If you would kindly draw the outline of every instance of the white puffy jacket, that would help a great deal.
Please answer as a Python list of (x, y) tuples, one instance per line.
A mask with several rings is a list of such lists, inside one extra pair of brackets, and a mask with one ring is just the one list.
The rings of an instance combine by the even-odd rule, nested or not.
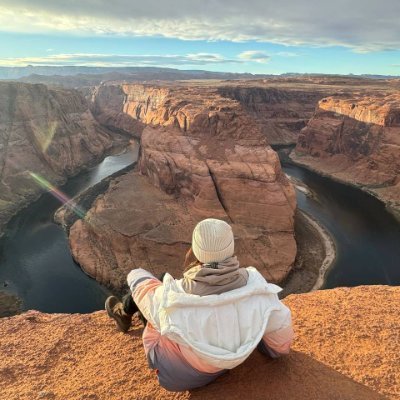
[[(266, 282), (262, 275), (253, 267), (248, 267), (248, 281), (246, 286), (217, 295), (200, 296), (186, 293), (182, 288), (179, 281), (166, 273), (163, 282), (145, 302), (141, 302), (141, 310), (147, 320), (163, 335), (175, 342), (191, 348), (196, 355), (208, 364), (220, 369), (231, 369), (243, 362), (251, 353), (262, 339), (274, 349), (279, 351), (279, 346), (284, 345), (288, 352), (293, 335), (290, 310), (278, 299), (277, 293), (281, 291), (281, 287)], [(128, 277), (128, 283), (135, 281), (135, 277)]]

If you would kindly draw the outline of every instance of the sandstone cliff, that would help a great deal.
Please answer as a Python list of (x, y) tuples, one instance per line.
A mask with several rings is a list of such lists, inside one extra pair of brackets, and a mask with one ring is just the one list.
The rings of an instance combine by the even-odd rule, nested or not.
[(351, 289), (343, 288), (289, 296), (284, 301), (292, 310), (296, 336), (291, 355), (272, 361), (256, 351), (241, 365), (206, 387), (189, 392), (169, 393), (159, 387), (154, 373), (148, 369), (141, 342), (142, 327), (136, 324), (127, 335), (117, 331), (104, 311), (86, 315), (46, 314), (32, 311), (15, 317), (0, 319), (0, 382), (2, 398), (9, 400), (29, 400), (34, 399), (71, 400), (96, 399), (100, 400), (143, 399), (235, 399), (250, 398), (256, 400), (266, 399), (319, 400), (348, 399), (355, 400), (398, 399), (400, 395), (400, 341), (399, 288), (383, 286), (366, 286)]
[(362, 188), (385, 202), (389, 209), (400, 217), (400, 98), (398, 94), (376, 94), (368, 96), (364, 95), (341, 97), (330, 97), (320, 101), (313, 117), (300, 135), (295, 151), (292, 155), (293, 160), (339, 180)]
[(73, 175), (100, 158), (106, 150), (110, 148), (118, 138), (100, 126), (94, 118), (85, 99), (75, 90), (48, 89), (45, 85), (34, 85), (11, 82), (1, 82), (0, 87), (0, 231), (9, 218), (18, 210), (40, 194), (42, 190), (32, 178), (30, 172), (43, 176), (49, 181), (56, 184), (64, 182), (67, 176)]
[(220, 95), (234, 99), (240, 102), (248, 114), (254, 119), (262, 133), (266, 136), (270, 145), (279, 145), (296, 144), (300, 130), (305, 127), (308, 121), (312, 116), (317, 102), (328, 94), (328, 90), (324, 88), (304, 89), (297, 89), (296, 86), (283, 88), (276, 87), (250, 86), (226, 86), (219, 89)]
[[(223, 218), (232, 224), (236, 238), (236, 252), (243, 263), (259, 268), (267, 279), (273, 282), (280, 282), (287, 276), (295, 259), (296, 245), (294, 238), (294, 214), (296, 203), (293, 187), (282, 172), (277, 154), (270, 148), (265, 136), (238, 101), (221, 96), (215, 88), (188, 86), (124, 85), (120, 87), (104, 87), (97, 93), (100, 98), (112, 98), (107, 103), (118, 104), (122, 100), (121, 90), (124, 94), (122, 114), (146, 126), (141, 135), (141, 153), (138, 170), (116, 180), (88, 213), (85, 221), (77, 221), (70, 231), (70, 246), (75, 259), (85, 271), (101, 282), (116, 288), (123, 288), (127, 272), (134, 267), (145, 267), (157, 275), (165, 271), (178, 275), (182, 273), (182, 261), (191, 241), (191, 232), (198, 221), (206, 217)], [(121, 118), (121, 108), (112, 106), (111, 110), (120, 109), (111, 119), (118, 129), (124, 129), (126, 119)], [(104, 100), (95, 100), (95, 108)], [(116, 92), (119, 100), (113, 98)]]
[[(231, 83), (222, 81), (211, 84), (201, 83), (197, 84), (189, 83), (185, 85), (181, 83), (164, 83), (160, 86), (136, 84), (102, 85), (92, 90), (93, 111), (100, 122), (110, 127), (127, 131), (134, 132), (139, 136), (143, 128), (138, 121), (148, 124), (154, 123), (175, 124), (183, 127), (188, 110), (195, 104), (200, 92), (212, 94), (212, 101), (231, 103), (230, 99), (240, 103), (242, 110), (248, 114), (255, 122), (260, 130), (266, 137), (269, 144), (296, 144), (298, 134), (311, 117), (318, 101), (334, 91), (319, 86), (302, 88), (295, 85), (280, 87), (271, 82), (267, 85), (260, 81)], [(182, 104), (175, 103), (176, 110), (170, 108), (166, 110), (159, 106), (165, 101), (170, 101), (175, 94), (182, 99), (182, 89), (186, 94)]]

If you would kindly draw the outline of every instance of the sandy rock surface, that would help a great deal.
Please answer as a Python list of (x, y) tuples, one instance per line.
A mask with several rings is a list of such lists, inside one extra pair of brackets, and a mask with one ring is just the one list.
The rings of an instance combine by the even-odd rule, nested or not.
[(364, 399), (398, 399), (400, 395), (400, 315), (397, 308), (400, 303), (400, 288), (382, 286), (366, 286), (350, 289), (344, 288), (289, 296), (284, 302), (292, 309), (296, 336), (292, 353), (288, 356), (278, 360), (271, 360), (255, 351), (246, 362), (207, 387), (184, 393), (169, 393), (159, 387), (154, 372), (148, 370), (141, 342), (142, 327), (134, 326), (127, 335), (116, 331), (112, 322), (103, 311), (85, 315), (42, 314), (32, 311), (15, 317), (0, 319), (0, 377), (1, 397), (8, 400), (43, 399), (75, 400), (90, 399), (106, 400), (155, 399), (292, 399)]

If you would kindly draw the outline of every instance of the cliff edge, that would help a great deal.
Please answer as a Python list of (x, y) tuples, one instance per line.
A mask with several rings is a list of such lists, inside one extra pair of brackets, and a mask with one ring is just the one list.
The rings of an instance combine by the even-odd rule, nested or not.
[(343, 182), (356, 186), (380, 199), (394, 215), (400, 218), (400, 98), (397, 93), (387, 94), (362, 95), (355, 94), (349, 97), (331, 96), (320, 101), (313, 117), (305, 128), (301, 131), (295, 151), (291, 153), (292, 160), (308, 167), (318, 172)]
[(159, 387), (154, 372), (148, 370), (141, 342), (142, 327), (134, 326), (127, 335), (116, 331), (112, 322), (103, 311), (85, 315), (43, 314), (33, 311), (17, 316), (0, 320), (0, 383), (2, 398), (10, 400), (39, 399), (66, 399), (70, 400), (95, 399), (119, 400), (124, 399), (241, 399), (245, 396), (252, 399), (386, 399), (399, 399), (400, 393), (400, 316), (397, 309), (400, 302), (400, 288), (384, 286), (363, 286), (355, 288), (342, 288), (288, 296), (284, 302), (292, 309), (296, 336), (292, 352), (289, 356), (276, 360), (268, 359), (255, 351), (246, 362), (208, 386), (194, 391), (181, 393), (169, 393)]

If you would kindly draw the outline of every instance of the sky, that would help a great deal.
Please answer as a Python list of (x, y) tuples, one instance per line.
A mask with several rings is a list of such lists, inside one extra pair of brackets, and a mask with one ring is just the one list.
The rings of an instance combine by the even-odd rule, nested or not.
[(400, 0), (394, 0), (216, 0), (32, 0), (0, 0), (0, 66), (53, 65), (116, 66), (150, 66), (217, 71), (274, 74), (293, 72), (302, 73), (363, 74), (400, 75)]

